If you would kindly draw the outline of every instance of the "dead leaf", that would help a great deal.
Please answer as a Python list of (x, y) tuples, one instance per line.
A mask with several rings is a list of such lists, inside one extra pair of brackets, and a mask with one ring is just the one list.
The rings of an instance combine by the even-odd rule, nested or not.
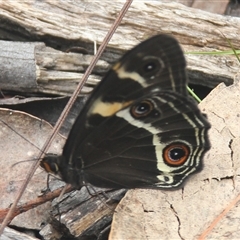
[[(0, 114), (0, 147), (1, 151), (0, 162), (1, 173), (0, 178), (0, 208), (3, 209), (8, 208), (12, 203), (16, 197), (16, 195), (26, 177), (28, 171), (33, 162), (34, 158), (38, 155), (40, 149), (51, 132), (52, 128), (48, 123), (37, 118), (22, 112), (5, 109), (1, 109)], [(48, 203), (37, 208), (31, 210), (14, 218), (11, 224), (20, 227), (24, 227), (32, 229), (40, 229), (41, 224), (47, 216), (49, 211), (50, 203)], [(19, 204), (25, 204), (40, 195), (42, 190), (46, 188), (47, 175), (44, 170), (39, 168), (34, 175), (25, 192)], [(63, 137), (59, 136), (55, 139), (50, 150), (49, 151), (56, 153), (61, 153), (62, 147), (65, 141)]]

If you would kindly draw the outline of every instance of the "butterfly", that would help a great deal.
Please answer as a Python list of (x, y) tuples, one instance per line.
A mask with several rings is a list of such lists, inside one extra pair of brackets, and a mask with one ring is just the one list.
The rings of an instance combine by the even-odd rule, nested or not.
[(61, 156), (47, 154), (40, 165), (48, 171), (60, 175), (63, 180), (77, 188), (89, 184), (104, 188), (146, 188), (171, 189), (180, 187), (189, 176), (203, 169), (203, 156), (210, 148), (208, 133), (210, 125), (205, 115), (201, 113), (197, 105), (187, 92), (187, 85), (186, 62), (182, 51), (177, 41), (171, 36), (160, 34), (141, 43), (125, 54), (119, 61), (115, 63), (92, 93), (75, 122), (67, 139)]

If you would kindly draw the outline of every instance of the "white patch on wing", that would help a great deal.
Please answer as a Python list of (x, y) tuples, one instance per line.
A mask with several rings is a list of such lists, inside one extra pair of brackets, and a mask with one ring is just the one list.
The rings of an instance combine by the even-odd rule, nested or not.
[[(163, 150), (166, 146), (167, 145), (163, 143), (162, 144), (160, 139), (157, 134), (153, 135), (153, 144), (155, 147), (155, 152), (157, 160), (157, 168), (161, 171), (166, 173), (170, 173), (173, 169), (176, 169), (176, 167), (174, 168), (169, 166), (164, 163), (163, 156)], [(163, 175), (158, 175), (160, 176), (157, 176), (160, 181), (164, 181), (162, 179)]]
[(173, 76), (171, 67), (168, 68), (169, 74), (169, 76), (171, 83), (172, 90), (176, 92), (176, 88), (175, 81)]
[(115, 70), (117, 74), (120, 79), (130, 79), (136, 81), (143, 87), (144, 87), (144, 88), (149, 86), (149, 83), (148, 85), (146, 79), (145, 79), (140, 75), (136, 72), (127, 72), (123, 66)]
[(116, 116), (120, 117), (124, 119), (130, 124), (134, 126), (139, 128), (143, 128), (152, 133), (152, 134), (156, 134), (161, 132), (161, 131), (153, 126), (149, 123), (144, 123), (143, 121), (139, 120), (136, 119), (132, 117), (132, 116), (129, 112), (129, 108), (127, 108), (121, 111), (117, 112)]
[(108, 117), (113, 116), (117, 112), (122, 109), (128, 106), (132, 103), (132, 101), (124, 102), (103, 102), (100, 98), (96, 100), (92, 106), (89, 111), (89, 114), (98, 114), (104, 117)]
[[(168, 188), (168, 186), (172, 185), (172, 184), (174, 181), (174, 179), (172, 175), (171, 175), (165, 174), (167, 175), (158, 175), (157, 178), (158, 178), (160, 182), (155, 184), (156, 186), (160, 185), (158, 186), (163, 187), (167, 186), (165, 187)], [(168, 179), (168, 181), (166, 181), (165, 177), (169, 178)], [(165, 183), (164, 185), (161, 183)]]

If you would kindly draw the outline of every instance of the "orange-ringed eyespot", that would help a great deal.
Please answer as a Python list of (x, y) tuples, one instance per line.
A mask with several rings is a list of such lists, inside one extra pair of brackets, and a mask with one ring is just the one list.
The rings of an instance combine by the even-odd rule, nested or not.
[(131, 114), (134, 118), (138, 118), (145, 117), (149, 114), (150, 114), (154, 107), (152, 102), (148, 100), (144, 100), (140, 102), (131, 107), (131, 111), (130, 109)]
[(170, 165), (171, 166), (180, 166), (184, 164), (188, 158), (190, 153), (189, 147), (186, 144), (182, 143), (174, 143), (176, 144), (171, 144), (166, 147), (165, 148), (163, 151), (163, 158), (166, 164)]

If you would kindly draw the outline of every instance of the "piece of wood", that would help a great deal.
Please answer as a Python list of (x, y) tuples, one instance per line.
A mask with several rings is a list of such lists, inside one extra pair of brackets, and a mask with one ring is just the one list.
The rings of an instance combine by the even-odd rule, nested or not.
[[(0, 41), (0, 64), (1, 73), (0, 78), (0, 85), (2, 90), (27, 93), (38, 93), (56, 95), (69, 95), (73, 92), (76, 85), (83, 75), (83, 73), (87, 68), (91, 60), (92, 56), (75, 53), (64, 53), (45, 46), (43, 43), (24, 43), (4, 41)], [(207, 86), (211, 88), (215, 87), (219, 83), (224, 82), (228, 85), (232, 83), (234, 77), (238, 70), (238, 64), (235, 56), (219, 56), (187, 54), (188, 70), (191, 84)], [(81, 93), (83, 95), (91, 92), (94, 86), (98, 83), (109, 67), (109, 63), (103, 60), (99, 60), (92, 75), (91, 74)], [(11, 54), (15, 52), (18, 54)]]
[[(60, 9), (58, 1), (50, 1), (38, 2), (38, 4), (31, 4), (31, 2), (15, 2), (2, 0), (0, 16), (2, 20), (0, 24), (2, 36), (17, 41), (21, 35), (21, 39), (28, 40), (32, 38), (45, 39), (45, 42), (52, 45), (68, 48), (72, 45), (76, 44), (80, 44), (88, 50), (93, 52), (93, 42), (101, 43), (106, 33), (122, 6), (122, 2), (115, 2), (114, 5), (111, 1), (97, 2), (86, 2), (79, 0), (72, 2), (62, 2)], [(167, 33), (172, 34), (184, 45), (196, 46), (196, 48), (208, 47), (214, 49), (229, 48), (228, 42), (224, 39), (222, 34), (228, 37), (234, 46), (238, 49), (240, 44), (237, 38), (239, 31), (240, 20), (237, 18), (227, 17), (202, 11), (197, 9), (189, 8), (181, 4), (175, 3), (163, 3), (159, 1), (142, 1), (140, 2), (133, 2), (121, 25), (116, 32), (109, 45), (110, 49), (105, 56), (114, 53), (118, 53), (128, 49), (152, 35), (159, 33)], [(145, 14), (143, 16), (135, 13), (140, 11)], [(8, 21), (8, 26), (5, 22)]]
[[(55, 95), (71, 95), (82, 76), (84, 71), (86, 70), (90, 63), (92, 56), (69, 52), (69, 53), (58, 51), (44, 45), (44, 43), (40, 43), (0, 41), (0, 70), (1, 68), (0, 83), (1, 89), (11, 91), (27, 93), (41, 93)], [(96, 84), (100, 81), (101, 77), (106, 71), (109, 65), (109, 64), (102, 60), (99, 60), (93, 73), (88, 80), (83, 89), (82, 94), (89, 93)]]
[[(1, 6), (0, 15), (0, 36), (13, 40), (23, 40), (27, 41), (34, 40), (42, 40), (49, 45), (63, 49), (71, 48), (71, 46), (80, 46), (85, 49), (89, 54), (93, 53), (94, 40), (98, 43), (102, 42), (104, 36), (114, 19), (116, 14), (120, 9), (123, 3), (117, 2), (114, 4), (108, 1), (98, 2), (84, 2), (79, 0), (72, 2), (63, 2), (60, 9), (57, 2), (50, 1), (38, 2), (38, 4), (30, 4), (30, 2), (24, 2), (0, 1)], [(173, 3), (163, 3), (156, 1), (151, 2), (134, 2), (125, 17), (123, 23), (119, 28), (111, 41), (107, 50), (102, 57), (106, 61), (103, 64), (106, 71), (107, 66), (106, 62), (111, 63), (117, 59), (128, 49), (147, 38), (158, 33), (164, 33), (171, 34), (177, 38), (185, 51), (203, 51), (228, 50), (231, 48), (225, 37), (229, 40), (236, 49), (240, 49), (240, 44), (238, 40), (240, 25), (240, 19), (236, 18), (226, 17), (209, 13), (203, 13), (199, 10), (186, 7), (181, 4)], [(86, 67), (80, 62), (82, 58), (78, 55), (52, 53), (50, 49), (50, 55), (46, 52), (41, 56), (39, 60), (44, 67), (38, 66), (38, 59), (42, 52), (36, 53), (36, 58), (37, 64), (36, 68), (37, 78), (32, 84), (38, 84), (38, 91), (49, 93), (69, 94), (73, 89)], [(190, 82), (196, 84), (201, 83), (210, 87), (215, 86), (223, 81), (227, 84), (231, 84), (237, 71), (238, 63), (235, 56), (187, 55)], [(93, 82), (85, 88), (85, 93), (90, 91), (93, 84), (102, 76), (103, 72), (101, 67), (101, 73), (97, 72), (92, 78)], [(144, 17), (135, 13), (140, 11), (144, 13)], [(76, 61), (77, 67), (72, 63)], [(59, 63), (57, 60), (60, 57)]]
[[(103, 230), (110, 227), (112, 219), (112, 216), (117, 205), (126, 192), (127, 191), (123, 189), (119, 190), (110, 190), (106, 189), (94, 188), (95, 190), (92, 192), (93, 188), (88, 186), (88, 190), (84, 187), (79, 191), (75, 191), (69, 194), (65, 194), (59, 203), (56, 201), (53, 202), (53, 210), (52, 214), (54, 217), (46, 227), (49, 228), (55, 228), (59, 232), (63, 231), (63, 226), (67, 227), (66, 228), (65, 233), (65, 238), (67, 235), (80, 239), (96, 239)], [(90, 191), (94, 195), (90, 196), (88, 191)], [(58, 221), (60, 217), (61, 221)], [(48, 234), (50, 232), (45, 232)], [(44, 235), (41, 236), (45, 237)]]

